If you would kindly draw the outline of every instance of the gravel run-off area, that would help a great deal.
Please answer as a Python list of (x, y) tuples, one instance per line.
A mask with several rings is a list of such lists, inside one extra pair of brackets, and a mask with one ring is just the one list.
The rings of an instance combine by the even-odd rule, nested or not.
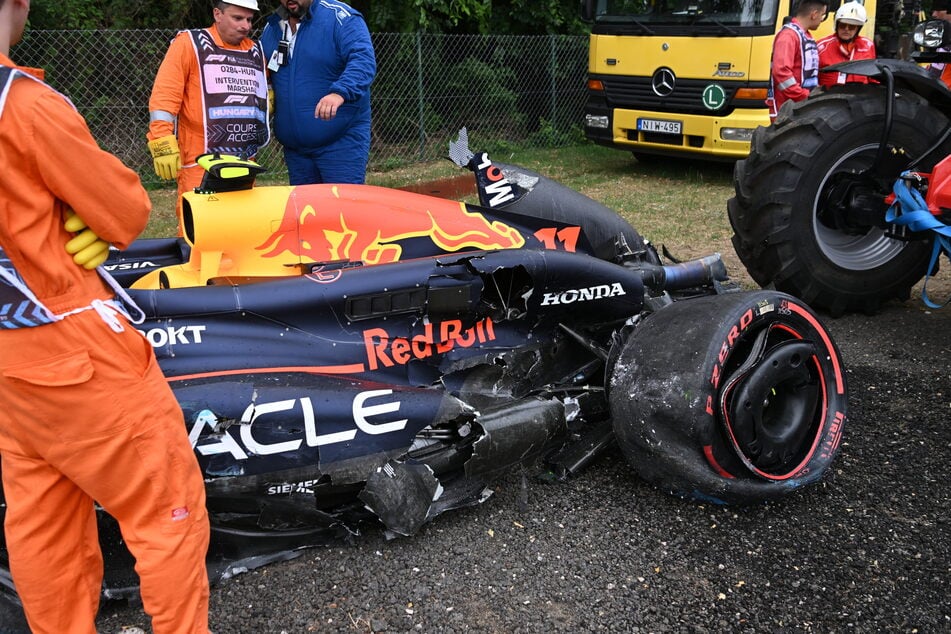
[[(844, 355), (851, 396), (848, 428), (832, 475), (820, 485), (771, 505), (737, 508), (700, 504), (669, 497), (638, 479), (616, 449), (579, 476), (563, 483), (546, 483), (530, 474), (512, 473), (494, 485), (495, 495), (482, 505), (442, 515), (413, 537), (387, 541), (380, 529), (370, 526), (356, 539), (307, 550), (294, 560), (269, 565), (231, 579), (212, 589), (211, 620), (215, 634), (326, 632), (534, 632), (553, 631), (694, 632), (951, 632), (951, 371), (951, 307), (931, 311), (915, 296), (904, 304), (891, 304), (877, 314), (825, 318)], [(103, 605), (98, 631), (111, 634), (135, 626), (151, 631), (139, 606), (117, 601)], [(0, 612), (0, 631), (18, 632), (18, 617)]]

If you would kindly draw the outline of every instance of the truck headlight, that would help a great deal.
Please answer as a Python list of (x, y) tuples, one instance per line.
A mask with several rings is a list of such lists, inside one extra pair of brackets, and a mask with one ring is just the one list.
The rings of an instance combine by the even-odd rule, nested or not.
[(585, 125), (586, 127), (602, 129), (608, 129), (610, 125), (609, 117), (605, 115), (599, 115), (585, 114)]
[(721, 139), (729, 141), (743, 141), (747, 142), (751, 141), (754, 129), (755, 128), (721, 128), (720, 135)]
[(916, 26), (913, 32), (913, 41), (915, 45), (927, 49), (937, 49), (943, 45), (945, 36), (945, 20), (932, 20), (920, 24)]

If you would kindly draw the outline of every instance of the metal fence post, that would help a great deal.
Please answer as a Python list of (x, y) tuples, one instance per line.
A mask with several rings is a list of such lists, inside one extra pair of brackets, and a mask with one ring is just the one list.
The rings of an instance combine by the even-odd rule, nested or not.
[(550, 101), (551, 105), (550, 118), (550, 124), (553, 129), (558, 129), (556, 117), (556, 112), (557, 106), (556, 102), (557, 94), (557, 82), (556, 78), (557, 72), (557, 57), (555, 35), (549, 33), (550, 63)]
[(418, 96), (418, 115), (419, 137), (419, 149), (418, 160), (423, 162), (425, 154), (425, 100), (423, 74), (422, 55), (422, 35), (420, 31), (416, 31), (416, 37)]

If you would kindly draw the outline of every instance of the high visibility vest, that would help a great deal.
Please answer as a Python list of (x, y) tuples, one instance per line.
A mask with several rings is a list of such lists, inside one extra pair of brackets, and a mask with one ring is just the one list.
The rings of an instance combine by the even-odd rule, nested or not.
[[(784, 24), (783, 29), (789, 28), (795, 32), (800, 42), (801, 65), (798, 82), (803, 88), (810, 91), (818, 85), (818, 76), (819, 60), (817, 42), (795, 21)], [(780, 103), (786, 100), (777, 98), (779, 93), (797, 83), (795, 78), (789, 77), (777, 85), (771, 71), (767, 92), (766, 104), (769, 110), (770, 122), (774, 121), (777, 116)], [(773, 59), (771, 54), (770, 66), (772, 69)]]
[[(802, 65), (800, 71), (799, 83), (804, 89), (811, 90), (818, 86), (818, 78), (819, 60), (817, 44), (797, 22), (791, 22), (783, 26), (784, 29), (792, 29), (799, 38), (800, 42)], [(774, 86), (772, 76), (768, 90), (768, 98), (774, 97), (775, 93), (789, 86)]]
[(235, 155), (245, 158), (253, 157), (271, 140), (268, 122), (267, 79), (263, 49), (258, 42), (250, 50), (242, 51), (222, 48), (217, 45), (209, 32), (203, 28), (189, 31), (198, 62), (202, 99), (202, 110), (204, 119), (205, 147), (208, 152)]

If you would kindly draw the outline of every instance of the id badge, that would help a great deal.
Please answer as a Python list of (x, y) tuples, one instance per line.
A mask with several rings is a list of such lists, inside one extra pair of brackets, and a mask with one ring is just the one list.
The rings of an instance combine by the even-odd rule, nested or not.
[(267, 69), (272, 72), (276, 72), (280, 69), (279, 57), (279, 53), (276, 49), (272, 54), (267, 65)]

